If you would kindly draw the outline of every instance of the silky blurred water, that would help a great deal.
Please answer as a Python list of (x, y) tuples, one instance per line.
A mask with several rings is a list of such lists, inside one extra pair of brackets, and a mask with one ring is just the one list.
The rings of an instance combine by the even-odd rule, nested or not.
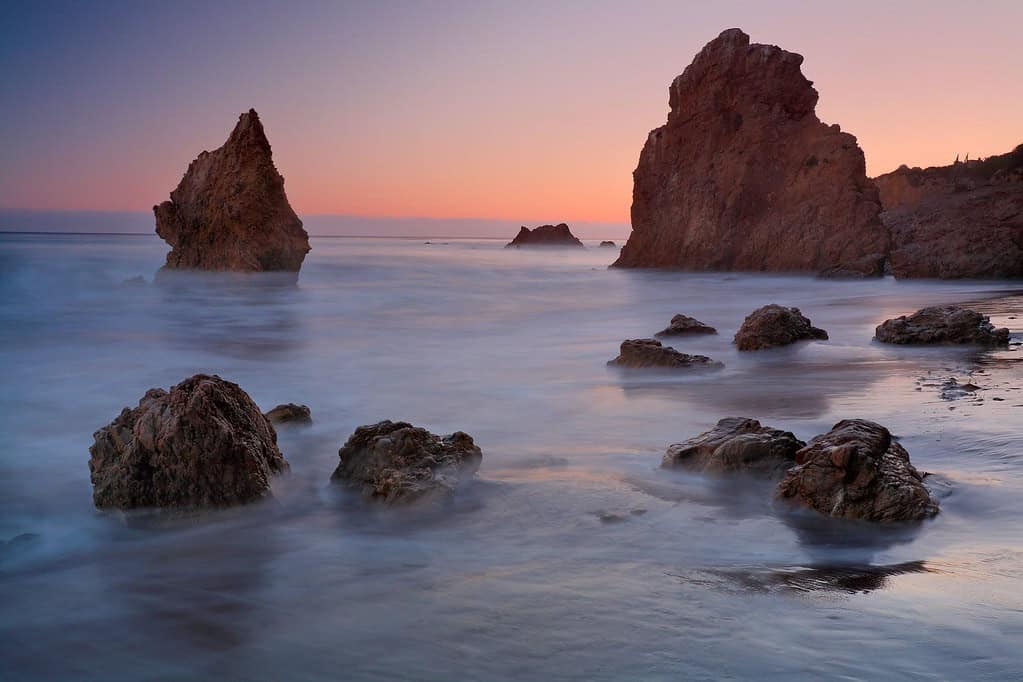
[[(151, 284), (167, 248), (153, 236), (0, 235), (0, 542), (0, 676), (2, 680), (785, 679), (1020, 679), (1023, 666), (1023, 351), (883, 347), (870, 341), (876, 323), (927, 304), (990, 299), (1013, 289), (1009, 283), (840, 282), (798, 277), (607, 270), (617, 250), (506, 251), (498, 241), (315, 239), (296, 287), (262, 276), (180, 276)], [(269, 503), (185, 518), (124, 518), (94, 511), (87, 465), (92, 434), (153, 386), (165, 388), (196, 372), (216, 373), (242, 385), (264, 410), (284, 401), (309, 404), (314, 426), (279, 429), (279, 445), (292, 465)], [(941, 496), (942, 514), (920, 527), (881, 529), (833, 521), (773, 506), (770, 484), (740, 479), (712, 480), (658, 469), (663, 450), (731, 415), (751, 416), (807, 439), (846, 417), (869, 417), (890, 427)], [(442, 508), (383, 510), (333, 490), (328, 482), (341, 443), (356, 426), (387, 418), (407, 420), (441, 434), (464, 429), (484, 450), (478, 481)], [(725, 362), (722, 372), (677, 375), (624, 373), (605, 366), (622, 339), (651, 336), (680, 311), (717, 327), (721, 334), (669, 343)], [(769, 302), (798, 306), (832, 338), (774, 351), (738, 354), (729, 342), (746, 313)], [(942, 400), (937, 384), (950, 375), (983, 387), (973, 398)], [(1023, 312), (1004, 299), (984, 308), (1020, 338)], [(140, 274), (146, 286), (121, 285)]]

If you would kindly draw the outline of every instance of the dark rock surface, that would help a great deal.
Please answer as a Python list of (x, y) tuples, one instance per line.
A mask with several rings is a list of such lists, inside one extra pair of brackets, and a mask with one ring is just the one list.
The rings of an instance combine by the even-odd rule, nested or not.
[(866, 177), (864, 156), (853, 136), (821, 122), (814, 112), (819, 95), (799, 69), (804, 58), (771, 45), (750, 44), (749, 35), (731, 28), (706, 45), (669, 89), (669, 112), (666, 124), (650, 132), (633, 176), (632, 233), (615, 265), (625, 267), (653, 267), (718, 270), (838, 272), (881, 276), (890, 236), (879, 217), (881, 206), (876, 186)]
[(459, 431), (442, 437), (405, 422), (382, 421), (376, 424), (358, 427), (339, 451), (340, 462), (330, 479), (361, 491), (365, 496), (391, 503), (411, 502), (422, 498), (444, 496), (453, 492), (460, 484), (474, 476), (482, 461), (482, 452), (469, 435)]
[(308, 406), (291, 403), (277, 405), (264, 415), (270, 422), (276, 424), (312, 424), (311, 412)]
[(183, 381), (167, 391), (156, 388), (148, 390), (135, 409), (127, 408), (110, 424), (95, 433), (89, 462), (95, 506), (102, 509), (128, 509), (153, 507), (182, 508), (224, 507), (253, 501), (269, 495), (271, 475), (288, 471), (288, 465), (277, 446), (275, 430), (248, 395), (238, 385), (214, 376), (198, 374)]
[(685, 468), (708, 473), (745, 472), (763, 476), (779, 476), (795, 464), (795, 453), (806, 445), (791, 433), (765, 426), (755, 419), (738, 417), (720, 419), (714, 428), (682, 443), (673, 444), (668, 447), (662, 462), (663, 468)]
[(608, 365), (630, 368), (717, 369), (723, 367), (722, 363), (717, 362), (706, 356), (682, 353), (668, 346), (662, 346), (661, 342), (655, 339), (629, 339), (621, 343), (619, 356), (608, 362)]
[(911, 465), (908, 453), (901, 445), (893, 440), (888, 430), (875, 422), (856, 419), (839, 421), (828, 433), (816, 437), (796, 455), (797, 466), (789, 470), (778, 486), (778, 496), (832, 516), (873, 521), (918, 521), (938, 514), (939, 507), (923, 483), (923, 476)]
[(754, 311), (746, 317), (742, 325), (735, 335), (733, 341), (740, 351), (751, 351), (787, 345), (802, 340), (825, 340), (829, 338), (826, 331), (812, 326), (811, 321), (801, 313), (798, 308), (789, 308), (770, 303)]
[(600, 242), (599, 247), (610, 248), (616, 248), (616, 245), (614, 241), (606, 240)]
[(895, 344), (955, 344), (1008, 345), (1009, 330), (1005, 328), (996, 329), (990, 322), (988, 317), (972, 310), (957, 306), (933, 306), (919, 310), (911, 315), (887, 320), (876, 328), (875, 337), (881, 342)]
[(172, 246), (164, 268), (241, 271), (299, 271), (306, 253), (310, 250), (307, 233), (288, 202), (284, 188), (284, 180), (273, 164), (270, 146), (257, 113), (252, 110), (240, 116), (238, 123), (225, 144), (213, 152), (203, 152), (191, 163), (177, 188), (171, 192), (171, 199), (154, 207), (157, 234)]
[(694, 318), (681, 314), (676, 314), (670, 321), (669, 326), (654, 335), (658, 337), (686, 335), (718, 334), (715, 328), (705, 324)]
[(898, 278), (1023, 278), (1023, 144), (1006, 154), (924, 169), (903, 166), (893, 172), (875, 178), (884, 210), (881, 217), (892, 232), (891, 271)]
[(557, 225), (543, 225), (532, 229), (522, 226), (517, 236), (507, 244), (505, 248), (531, 247), (535, 246), (544, 247), (583, 247), (583, 243), (571, 233), (567, 224), (562, 223)]

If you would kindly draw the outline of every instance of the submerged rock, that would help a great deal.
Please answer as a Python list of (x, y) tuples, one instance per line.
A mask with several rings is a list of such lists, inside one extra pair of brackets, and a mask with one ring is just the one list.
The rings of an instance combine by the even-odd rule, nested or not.
[(167, 256), (165, 268), (243, 271), (298, 271), (310, 248), (307, 233), (288, 202), (284, 188), (284, 180), (273, 164), (270, 146), (257, 113), (252, 110), (240, 116), (238, 123), (225, 144), (213, 152), (202, 152), (191, 164), (169, 200), (154, 207), (157, 234), (173, 247)]
[(715, 328), (705, 324), (694, 318), (681, 314), (677, 314), (671, 318), (669, 326), (654, 335), (658, 337), (685, 335), (718, 334)]
[(460, 431), (443, 437), (405, 422), (382, 421), (376, 424), (358, 427), (339, 451), (340, 462), (330, 479), (361, 491), (365, 496), (397, 503), (450, 494), (463, 482), (475, 475), (482, 461), (482, 452), (469, 435)]
[(303, 405), (299, 405), (291, 403), (277, 405), (265, 414), (266, 418), (272, 423), (277, 424), (312, 424), (310, 407)]
[(525, 226), (521, 226), (519, 234), (504, 248), (531, 246), (554, 246), (583, 247), (583, 243), (571, 233), (567, 224), (562, 223), (557, 225), (542, 225), (531, 230)]
[(691, 368), (717, 369), (723, 367), (722, 363), (713, 360), (707, 356), (682, 353), (668, 346), (662, 346), (661, 342), (655, 339), (632, 339), (621, 342), (619, 356), (608, 362), (608, 365), (630, 368), (674, 368), (678, 369)]
[(606, 240), (600, 242), (599, 247), (610, 248), (616, 248), (616, 244), (614, 241)]
[(1006, 154), (923, 169), (903, 166), (893, 172), (875, 178), (884, 210), (881, 217), (892, 233), (891, 269), (896, 278), (994, 278), (1003, 279), (1023, 277), (1023, 144)]
[(668, 122), (649, 133), (634, 174), (632, 232), (615, 265), (623, 267), (665, 267), (695, 270), (824, 271), (880, 276), (890, 237), (879, 217), (881, 209), (877, 188), (866, 176), (864, 155), (853, 136), (819, 120), (814, 111), (819, 95), (801, 72), (802, 57), (775, 46), (750, 43), (748, 34), (731, 28), (706, 45), (670, 87)]
[(764, 476), (778, 476), (795, 464), (795, 453), (806, 445), (791, 433), (762, 425), (755, 418), (729, 417), (719, 420), (714, 428), (682, 443), (673, 444), (668, 447), (662, 462), (663, 468), (686, 468), (709, 473), (746, 472)]
[(734, 337), (733, 342), (740, 351), (751, 351), (787, 345), (802, 340), (825, 340), (829, 337), (826, 331), (812, 326), (811, 321), (801, 313), (798, 308), (788, 308), (774, 304), (769, 304), (754, 311), (746, 318)]
[(939, 507), (923, 483), (923, 476), (911, 465), (909, 455), (901, 445), (894, 441), (886, 428), (872, 421), (855, 419), (839, 421), (828, 433), (816, 437), (804, 448), (796, 453), (797, 466), (788, 471), (778, 488), (778, 496), (832, 516), (873, 521), (918, 521), (938, 514)]
[(127, 509), (151, 507), (184, 508), (224, 507), (253, 501), (269, 495), (271, 476), (288, 470), (288, 465), (277, 446), (275, 430), (241, 387), (216, 376), (197, 374), (166, 391), (158, 388), (148, 390), (135, 409), (125, 408), (113, 422), (95, 433), (89, 462), (95, 506), (102, 509)]
[(959, 344), (1008, 345), (1009, 332), (1007, 328), (995, 329), (986, 315), (958, 306), (933, 306), (921, 309), (911, 315), (887, 320), (876, 328), (875, 337), (881, 342), (895, 344)]

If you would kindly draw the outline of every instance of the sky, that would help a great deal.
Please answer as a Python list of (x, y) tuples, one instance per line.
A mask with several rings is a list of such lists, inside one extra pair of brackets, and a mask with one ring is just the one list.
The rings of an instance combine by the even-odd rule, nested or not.
[(976, 157), (1005, 152), (1023, 141), (1023, 2), (809, 2), (577, 1), (293, 2), (20, 2), (6, 0), (0, 35), (0, 210), (145, 211), (166, 198), (198, 151), (221, 146), (241, 112), (255, 107), (263, 121), (293, 206), (302, 218), (319, 214), (477, 219), (486, 221), (627, 223), (631, 201), (631, 175), (648, 132), (666, 119), (668, 86), (704, 44), (729, 27), (742, 27), (755, 42), (776, 44), (805, 56), (803, 71), (820, 93), (817, 116), (858, 136), (871, 176), (906, 165), (946, 165), (958, 155)]

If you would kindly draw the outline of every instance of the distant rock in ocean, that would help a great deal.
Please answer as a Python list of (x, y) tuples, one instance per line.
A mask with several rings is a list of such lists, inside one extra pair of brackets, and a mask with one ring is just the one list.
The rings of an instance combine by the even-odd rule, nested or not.
[(881, 276), (890, 236), (878, 217), (881, 210), (877, 189), (866, 176), (864, 156), (853, 136), (821, 122), (813, 112), (819, 95), (801, 72), (802, 56), (768, 45), (750, 44), (749, 35), (731, 28), (705, 46), (670, 88), (668, 122), (649, 134), (634, 174), (631, 235), (615, 265), (622, 267), (654, 267), (712, 270), (839, 272), (843, 275)]
[(518, 234), (505, 248), (531, 247), (535, 246), (544, 247), (583, 247), (582, 242), (571, 233), (567, 224), (563, 223), (556, 225), (543, 225), (532, 229), (522, 226)]
[(609, 240), (605, 240), (600, 242), (599, 247), (604, 248), (616, 248), (616, 242)]
[(164, 267), (171, 269), (193, 269), (227, 271), (298, 271), (309, 248), (308, 236), (286, 197), (283, 178), (273, 164), (270, 146), (257, 113), (251, 109), (240, 116), (238, 123), (225, 144), (213, 152), (203, 151), (190, 165), (170, 200), (154, 207), (157, 234), (172, 246)]
[(892, 232), (891, 271), (898, 278), (1023, 278), (1023, 144), (1007, 154), (924, 169), (902, 166), (898, 170), (875, 178), (884, 210), (881, 217)]
[(307, 425), (312, 423), (311, 412), (309, 406), (290, 403), (279, 404), (264, 414), (268, 421), (274, 424), (282, 425), (287, 424), (296, 424)]

